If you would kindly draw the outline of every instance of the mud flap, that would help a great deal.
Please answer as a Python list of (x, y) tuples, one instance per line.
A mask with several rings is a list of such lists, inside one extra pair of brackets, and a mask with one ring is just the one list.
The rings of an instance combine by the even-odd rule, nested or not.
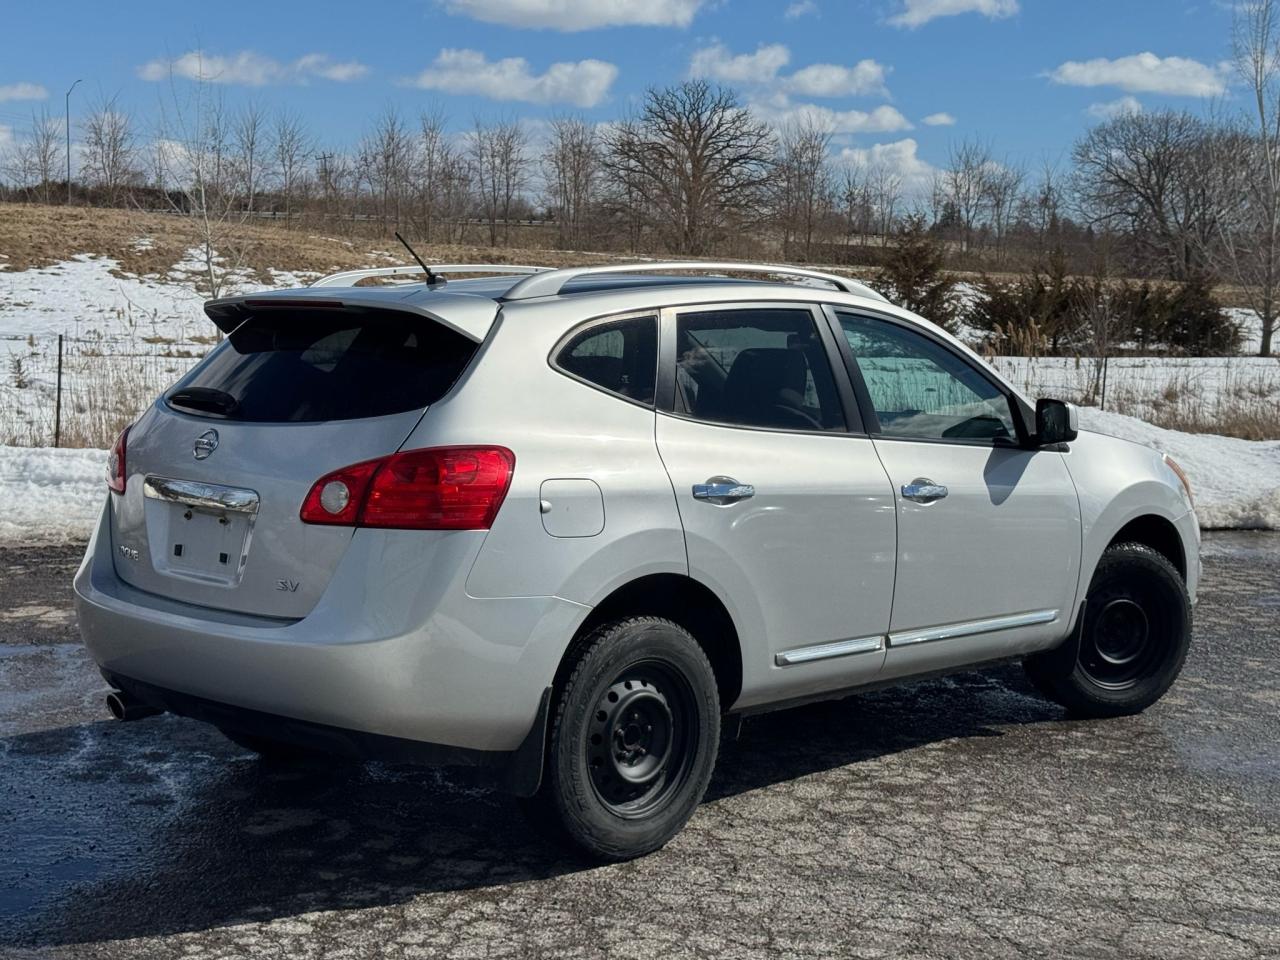
[(552, 687), (548, 686), (543, 691), (533, 725), (519, 747), (512, 754), (503, 778), (502, 786), (505, 791), (518, 797), (533, 797), (540, 787), (545, 764), (549, 715)]

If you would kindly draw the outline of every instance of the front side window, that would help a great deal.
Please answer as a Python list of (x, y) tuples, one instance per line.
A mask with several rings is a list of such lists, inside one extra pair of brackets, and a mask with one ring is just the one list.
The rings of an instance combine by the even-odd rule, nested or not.
[(650, 406), (654, 404), (658, 340), (656, 316), (630, 318), (590, 325), (573, 335), (556, 354), (555, 365), (570, 374), (613, 394)]
[(810, 310), (799, 308), (741, 308), (680, 313), (677, 320), (676, 412), (705, 421), (770, 429), (817, 431), (845, 430), (845, 422), (827, 355)]
[(839, 322), (866, 386), (879, 423), (881, 436), (911, 439), (969, 441), (1015, 438), (1015, 428), (1008, 399), (994, 384), (956, 354), (931, 339), (899, 325), (875, 319), (838, 312)]

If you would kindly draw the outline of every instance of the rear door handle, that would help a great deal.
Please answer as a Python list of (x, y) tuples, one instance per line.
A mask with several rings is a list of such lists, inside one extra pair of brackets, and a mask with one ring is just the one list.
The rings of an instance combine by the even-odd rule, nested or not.
[(916, 478), (912, 482), (901, 487), (902, 497), (919, 503), (926, 504), (945, 498), (948, 494), (948, 488), (927, 478)]
[(692, 494), (694, 498), (718, 505), (726, 505), (753, 497), (755, 493), (754, 485), (741, 483), (731, 477), (717, 476), (708, 479), (705, 483), (692, 485)]

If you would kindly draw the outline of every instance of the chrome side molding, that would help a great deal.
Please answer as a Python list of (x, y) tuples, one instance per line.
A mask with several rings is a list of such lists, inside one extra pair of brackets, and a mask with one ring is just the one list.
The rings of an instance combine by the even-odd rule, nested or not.
[(890, 646), (903, 646), (912, 644), (957, 638), (1052, 622), (1058, 618), (1060, 610), (1052, 609), (984, 619), (909, 631), (890, 633), (888, 637)]
[(176, 503), (197, 509), (219, 512), (231, 512), (255, 515), (259, 511), (260, 501), (258, 493), (251, 490), (201, 482), (146, 476), (144, 480), (143, 491), (146, 498)]
[(787, 650), (775, 654), (775, 665), (786, 666), (855, 654), (883, 651), (885, 636), (878, 636), (856, 638)]

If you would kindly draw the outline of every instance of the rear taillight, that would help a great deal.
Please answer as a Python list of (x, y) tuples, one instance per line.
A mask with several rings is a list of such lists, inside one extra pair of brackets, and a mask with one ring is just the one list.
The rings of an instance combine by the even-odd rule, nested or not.
[(124, 493), (126, 488), (127, 474), (126, 458), (127, 438), (129, 429), (127, 426), (119, 435), (111, 450), (107, 461), (106, 480), (110, 489), (118, 493)]
[(511, 481), (515, 460), (514, 453), (503, 447), (458, 446), (409, 451), (349, 466), (325, 475), (314, 483), (303, 504), (299, 517), (308, 523), (390, 528), (452, 530), (489, 529), (502, 504)]

